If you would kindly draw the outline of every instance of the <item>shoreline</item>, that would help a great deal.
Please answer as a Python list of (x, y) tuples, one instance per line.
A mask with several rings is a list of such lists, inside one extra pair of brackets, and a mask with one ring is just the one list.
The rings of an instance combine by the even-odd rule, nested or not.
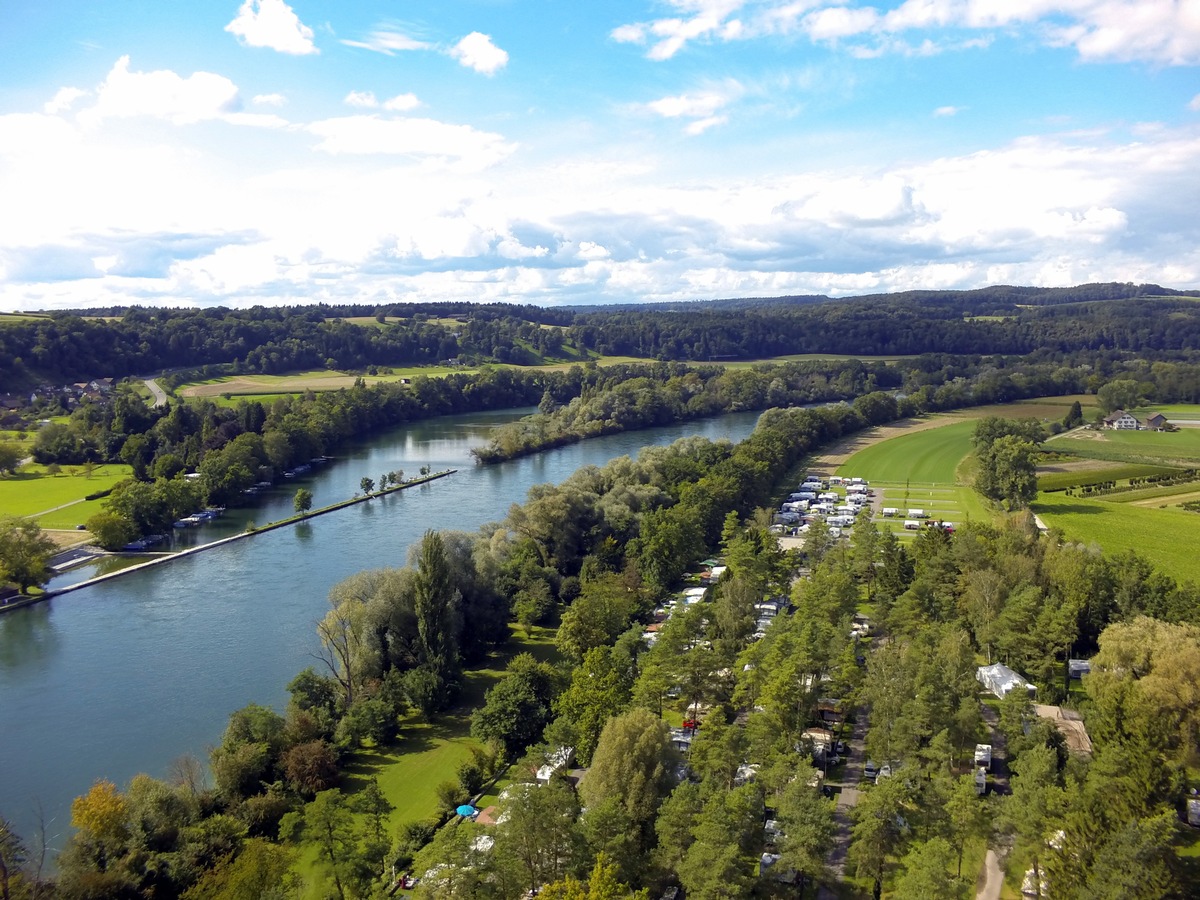
[(22, 597), (12, 602), (0, 604), (0, 614), (32, 605), (65, 594), (131, 573), (167, 563), (179, 558), (198, 553), (259, 534), (296, 524), (324, 514), (358, 504), (412, 487), (419, 486), (456, 473), (456, 468), (418, 477), (373, 493), (355, 497), (301, 513), (294, 516), (176, 552), (169, 552), (152, 559), (60, 588), (46, 591), (40, 594)]

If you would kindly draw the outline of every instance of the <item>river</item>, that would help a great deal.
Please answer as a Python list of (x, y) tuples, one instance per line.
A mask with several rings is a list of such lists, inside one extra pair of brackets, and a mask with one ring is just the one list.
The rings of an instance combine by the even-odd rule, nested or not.
[[(499, 519), (537, 483), (560, 482), (577, 469), (690, 435), (740, 440), (751, 432), (759, 414), (748, 413), (595, 439), (485, 468), (474, 466), (468, 450), (483, 443), (488, 429), (528, 410), (446, 417), (399, 428), (342, 450), (333, 462), (265, 494), (253, 509), (237, 510), (187, 536), (189, 543), (243, 530), (248, 520), (266, 524), (292, 514), (292, 496), (299, 485), (312, 489), (316, 508), (354, 495), (364, 475), (377, 481), (385, 471), (458, 468), (453, 476), (72, 592), (34, 606), (0, 615), (0, 810), (28, 840), (34, 838), (40, 805), (51, 845), (60, 848), (69, 830), (70, 802), (102, 777), (124, 786), (138, 771), (164, 778), (171, 761), (189, 752), (206, 761), (231, 712), (253, 701), (282, 710), (290, 678), (315, 661), (315, 623), (325, 614), (330, 586), (359, 570), (405, 564), (408, 550), (428, 528), (472, 530)], [(86, 569), (60, 576), (51, 586), (75, 582), (95, 573)]]

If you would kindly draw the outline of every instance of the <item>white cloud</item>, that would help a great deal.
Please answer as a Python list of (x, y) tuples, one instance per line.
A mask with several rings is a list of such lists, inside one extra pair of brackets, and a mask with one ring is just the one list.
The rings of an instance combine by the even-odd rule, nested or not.
[(966, 108), (948, 105), (946, 106), (937, 107), (932, 114), (935, 117), (952, 117), (963, 111)]
[(405, 112), (418, 108), (422, 105), (418, 97), (414, 94), (410, 92), (397, 95), (383, 102), (383, 108), (390, 111)]
[(729, 101), (727, 97), (716, 92), (696, 93), (663, 98), (649, 103), (648, 108), (664, 117), (673, 118), (684, 116), (689, 117), (702, 117), (711, 115)]
[(508, 54), (493, 43), (490, 36), (477, 32), (472, 32), (464, 37), (449, 50), (449, 55), (456, 59), (464, 66), (486, 75), (493, 75), (507, 64), (509, 58)]
[(871, 31), (879, 21), (879, 14), (873, 8), (848, 8), (839, 6), (826, 8), (812, 13), (804, 18), (803, 27), (813, 41), (835, 41), (842, 38), (855, 36)]
[(346, 45), (369, 50), (391, 56), (398, 52), (432, 49), (433, 45), (413, 38), (401, 32), (383, 29), (375, 31), (364, 40), (358, 41), (345, 39), (340, 42)]
[[(837, 0), (769, 0), (751, 5), (744, 0), (666, 0), (679, 15), (616, 26), (609, 34), (614, 41), (648, 46), (648, 59), (668, 60), (693, 41), (731, 41), (804, 33), (813, 41), (833, 43), (858, 38), (868, 43), (849, 43), (847, 49), (859, 59), (890, 53), (929, 55), (950, 47), (964, 49), (988, 45), (991, 30), (1024, 31), (1049, 46), (1072, 47), (1084, 61), (1123, 61), (1146, 60), (1169, 65), (1200, 64), (1200, 5), (1190, 0), (906, 0), (892, 10), (870, 5), (853, 6)], [(897, 37), (910, 32), (928, 32), (913, 43)], [(977, 36), (963, 40), (963, 32)]]
[(313, 42), (313, 30), (302, 23), (291, 7), (281, 0), (246, 0), (239, 9), (237, 15), (225, 28), (247, 46), (266, 48), (293, 55), (303, 55), (320, 53)]
[(636, 23), (619, 26), (609, 33), (613, 40), (624, 43), (643, 44), (652, 39), (647, 57), (656, 60), (670, 59), (691, 41), (717, 38), (728, 40), (738, 36), (743, 28), (740, 21), (729, 21), (729, 17), (745, 5), (745, 0), (668, 0), (669, 4), (683, 14), (678, 17), (664, 18), (648, 23)]
[(142, 116), (161, 118), (176, 124), (190, 124), (205, 120), (224, 118), (240, 109), (238, 89), (229, 79), (212, 73), (197, 72), (185, 78), (171, 71), (131, 72), (129, 56), (123, 56), (118, 60), (102, 85), (97, 89), (95, 103), (79, 113), (80, 121), (92, 124), (111, 118), (124, 118)]
[(349, 106), (361, 108), (376, 108), (379, 104), (373, 92), (367, 91), (363, 92), (357, 91), (352, 91), (344, 98), (344, 102)]
[(685, 132), (689, 135), (696, 136), (713, 127), (724, 124), (728, 121), (728, 117), (723, 115), (718, 116), (709, 116), (691, 123), (685, 128)]
[(252, 102), (257, 105), (277, 107), (281, 107), (285, 105), (287, 101), (285, 96), (279, 93), (272, 93), (270, 94), (260, 94), (253, 97)]
[(695, 120), (684, 129), (688, 135), (698, 135), (712, 127), (725, 123), (729, 117), (717, 113), (744, 93), (743, 86), (731, 78), (722, 85), (680, 95), (664, 97), (646, 104), (645, 109), (665, 118), (686, 118)]
[(477, 130), (467, 125), (454, 125), (424, 118), (405, 118), (387, 119), (376, 116), (361, 115), (329, 119), (312, 123), (307, 130), (323, 139), (316, 148), (330, 154), (381, 154), (414, 157), (434, 157), (466, 165), (471, 168), (484, 168), (502, 160), (515, 150), (515, 145), (506, 142), (501, 135)]
[(87, 95), (87, 91), (72, 87), (63, 87), (57, 91), (53, 99), (47, 102), (43, 108), (44, 113), (51, 115), (66, 111), (80, 98)]

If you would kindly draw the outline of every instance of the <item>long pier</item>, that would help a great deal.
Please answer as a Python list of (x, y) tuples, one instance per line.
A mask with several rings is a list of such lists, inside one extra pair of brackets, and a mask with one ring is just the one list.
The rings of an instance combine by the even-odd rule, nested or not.
[(29, 596), (22, 596), (8, 603), (0, 603), (0, 613), (22, 608), (48, 599), (155, 566), (165, 564), (182, 557), (198, 553), (280, 528), (287, 527), (312, 518), (409, 488), (418, 486), (457, 473), (455, 468), (423, 476), (371, 493), (341, 501), (313, 510), (303, 512), (288, 518), (261, 526), (210, 542), (176, 552), (163, 554), (146, 561), (60, 588)]

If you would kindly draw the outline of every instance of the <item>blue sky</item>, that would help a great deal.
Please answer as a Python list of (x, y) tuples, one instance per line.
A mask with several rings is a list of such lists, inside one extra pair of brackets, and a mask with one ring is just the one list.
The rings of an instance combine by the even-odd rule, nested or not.
[(0, 310), (25, 310), (125, 304), (228, 305), (465, 300), (567, 304), (972, 287), (998, 283), (1057, 285), (1114, 280), (1200, 287), (1200, 0), (623, 0), (586, 4), (556, 0), (160, 2), (0, 2)]

